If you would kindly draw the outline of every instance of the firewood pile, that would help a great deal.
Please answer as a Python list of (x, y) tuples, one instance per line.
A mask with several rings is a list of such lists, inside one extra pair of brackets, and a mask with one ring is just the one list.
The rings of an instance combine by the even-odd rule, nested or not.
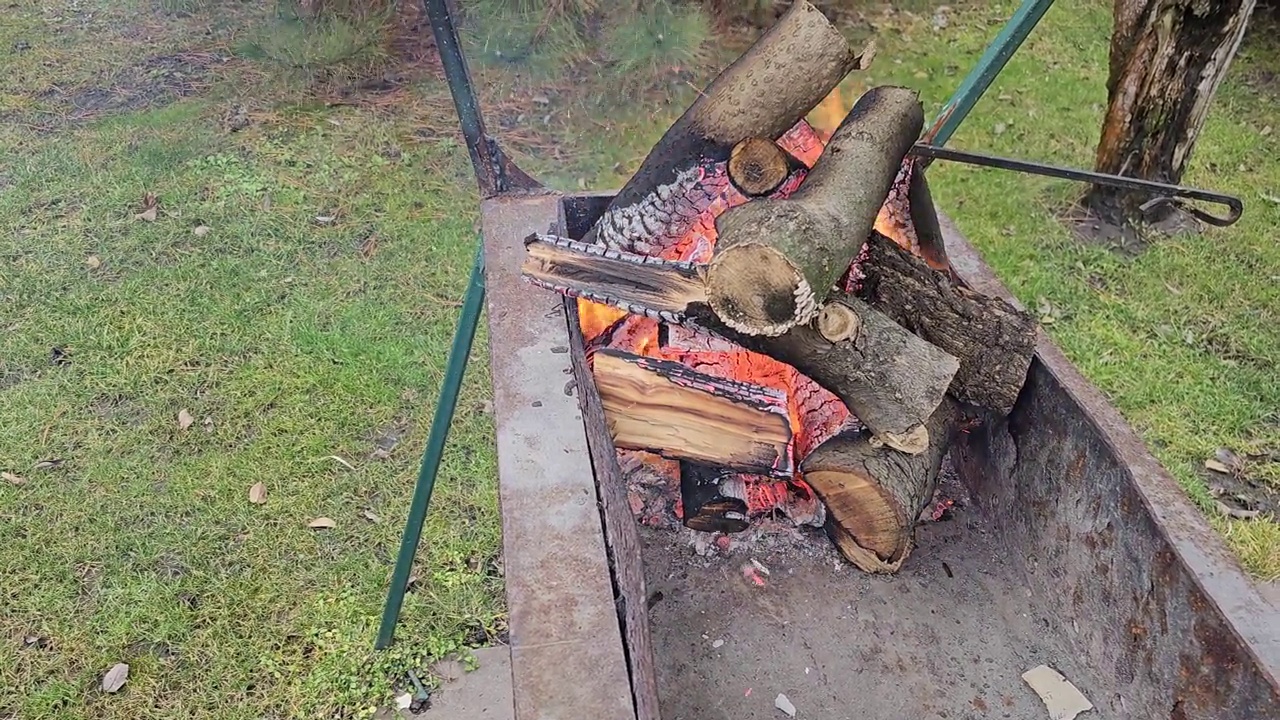
[(684, 524), (702, 530), (737, 533), (750, 522), (742, 487), (754, 480), (811, 488), (825, 507), (827, 533), (846, 558), (866, 571), (893, 572), (909, 556), (916, 519), (933, 496), (940, 465), (956, 435), (974, 422), (1009, 414), (1022, 387), (1035, 347), (1034, 319), (1001, 300), (965, 289), (952, 274), (925, 176), (907, 154), (924, 129), (923, 110), (915, 92), (901, 87), (871, 87), (825, 141), (803, 119), (848, 73), (869, 67), (875, 45), (856, 52), (818, 9), (801, 0), (706, 89), (660, 140), (587, 235), (578, 240), (537, 233), (526, 239), (525, 279), (578, 299), (583, 334), (611, 434), (617, 448), (647, 450), (680, 461)]

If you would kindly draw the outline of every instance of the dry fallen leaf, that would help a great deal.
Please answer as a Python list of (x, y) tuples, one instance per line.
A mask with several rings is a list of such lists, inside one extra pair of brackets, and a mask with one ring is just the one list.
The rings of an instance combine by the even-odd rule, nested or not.
[(129, 665), (125, 663), (118, 663), (105, 673), (102, 679), (101, 688), (104, 692), (110, 693), (114, 693), (121, 689), (127, 680), (129, 671)]
[(332, 529), (336, 527), (336, 523), (333, 519), (326, 517), (318, 517), (311, 521), (308, 525), (309, 528), (316, 529)]
[(1209, 470), (1223, 474), (1231, 474), (1231, 470), (1227, 465), (1216, 459), (1211, 458), (1204, 461), (1204, 466)]
[(361, 511), (361, 515), (370, 522), (375, 524), (380, 522), (380, 517), (370, 510), (366, 509)]
[(25, 478), (6, 471), (7, 472), (0, 472), (0, 477), (12, 485), (21, 485), (26, 482)]
[(98, 269), (101, 265), (101, 261), (99, 257), (95, 255), (92, 255), (87, 258), (85, 263), (88, 269), (93, 270)]
[(260, 505), (265, 503), (267, 498), (267, 489), (264, 483), (258, 482), (253, 485), (249, 491), (249, 501), (253, 504)]
[(153, 193), (148, 192), (145, 196), (143, 202), (143, 210), (134, 215), (134, 219), (152, 222), (156, 220), (158, 216), (158, 197)]
[(210, 228), (204, 224), (198, 226), (193, 229), (193, 233), (197, 236), (202, 237), (206, 235), (210, 232)]
[(1257, 510), (1247, 510), (1234, 508), (1221, 501), (1215, 501), (1216, 507), (1219, 512), (1225, 516), (1237, 519), (1253, 519), (1260, 516), (1261, 512)]
[(42, 460), (36, 463), (33, 467), (37, 470), (43, 470), (56, 468), (60, 466), (64, 463), (64, 460), (59, 458), (54, 458), (52, 459)]
[(183, 408), (178, 415), (177, 420), (180, 430), (187, 430), (194, 422), (194, 418), (187, 409)]
[(1215, 459), (1231, 470), (1231, 473), (1237, 475), (1242, 474), (1245, 468), (1245, 459), (1230, 449), (1225, 447), (1220, 447), (1215, 450)]
[(375, 232), (370, 234), (359, 243), (358, 248), (360, 256), (364, 259), (369, 259), (377, 252), (378, 246), (378, 234)]

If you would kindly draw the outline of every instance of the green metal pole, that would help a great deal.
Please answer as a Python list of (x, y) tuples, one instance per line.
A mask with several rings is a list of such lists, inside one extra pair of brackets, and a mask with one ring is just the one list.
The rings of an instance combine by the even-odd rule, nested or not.
[(375, 649), (382, 650), (390, 646), (393, 640), (408, 582), (431, 498), (479, 319), (485, 295), (483, 245), (477, 251), (449, 355), (442, 387), (423, 457), (383, 613)]
[[(992, 41), (976, 65), (941, 111), (922, 141), (935, 146), (944, 146), (953, 134), (1052, 4), (1054, 0), (1025, 0), (996, 37)], [(921, 159), (921, 166), (926, 166), (931, 159)]]

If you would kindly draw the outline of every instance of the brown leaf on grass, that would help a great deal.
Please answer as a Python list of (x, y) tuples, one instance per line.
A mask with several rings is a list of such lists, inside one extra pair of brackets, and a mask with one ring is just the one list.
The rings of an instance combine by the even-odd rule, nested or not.
[(120, 690), (124, 685), (127, 680), (129, 672), (129, 665), (125, 663), (118, 663), (104, 674), (102, 679), (101, 688), (105, 693), (114, 693)]
[(142, 211), (134, 215), (134, 219), (149, 222), (154, 222), (158, 216), (158, 198), (154, 193), (148, 192), (144, 197)]
[(201, 224), (203, 225), (199, 225), (193, 229), (193, 233), (198, 237), (202, 237), (206, 235), (210, 232), (210, 228), (208, 226)]
[(372, 232), (359, 243), (358, 250), (361, 258), (368, 260), (377, 252), (378, 246), (378, 233)]
[(323, 529), (332, 529), (336, 527), (336, 523), (333, 519), (326, 517), (318, 517), (308, 523), (309, 528), (320, 530)]
[(370, 510), (365, 509), (361, 511), (362, 518), (363, 517), (370, 522), (376, 524), (381, 522), (381, 518)]
[(264, 504), (267, 499), (267, 489), (264, 483), (258, 482), (253, 485), (249, 490), (248, 496), (249, 500), (252, 504), (259, 505)]
[(186, 408), (184, 408), (178, 413), (177, 420), (179, 428), (184, 431), (188, 429), (194, 422), (194, 418)]
[(85, 264), (89, 270), (95, 270), (101, 267), (102, 262), (98, 256), (94, 255), (91, 255), (86, 259)]
[(1231, 469), (1226, 465), (1217, 459), (1211, 458), (1204, 461), (1204, 466), (1211, 471), (1223, 474), (1231, 474)]
[(1257, 510), (1249, 510), (1234, 508), (1219, 500), (1215, 502), (1216, 507), (1219, 512), (1225, 516), (1235, 519), (1253, 519), (1260, 516), (1261, 512)]
[(22, 477), (6, 471), (4, 472), (0, 472), (0, 479), (2, 479), (13, 485), (20, 485), (25, 484), (26, 480)]
[(53, 469), (61, 466), (64, 462), (64, 460), (59, 458), (51, 458), (53, 459), (41, 460), (34, 465), (34, 470), (40, 470)]
[(1230, 449), (1225, 447), (1220, 447), (1215, 450), (1214, 459), (1226, 466), (1232, 474), (1239, 475), (1243, 474), (1245, 467), (1245, 459)]

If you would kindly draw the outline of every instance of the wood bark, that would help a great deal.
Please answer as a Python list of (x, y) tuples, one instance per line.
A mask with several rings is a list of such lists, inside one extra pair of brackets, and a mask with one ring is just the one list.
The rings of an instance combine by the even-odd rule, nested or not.
[(739, 58), (719, 75), (659, 140), (631, 179), (621, 189), (584, 240), (622, 250), (637, 251), (637, 243), (651, 244), (655, 236), (679, 237), (696, 220), (698, 202), (684, 199), (697, 185), (701, 168), (727, 161), (734, 145), (750, 137), (778, 138), (797, 123), (851, 71), (870, 59), (870, 51), (853, 52), (841, 32), (807, 0), (799, 0)]
[(609, 433), (602, 402), (591, 374), (575, 300), (565, 297), (564, 308), (569, 328), (571, 361), (578, 381), (578, 396), (601, 509), (611, 573), (616, 593), (616, 604), (624, 641), (637, 720), (659, 720), (659, 705), (652, 639), (648, 623), (648, 595), (638, 533), (628, 498), (626, 482), (618, 465), (616, 448)]
[(934, 270), (923, 260), (912, 255), (877, 232), (867, 242), (867, 260), (862, 266), (865, 277), (860, 290), (861, 297), (905, 328), (958, 359), (959, 367), (948, 390), (956, 399), (1006, 415), (1010, 412), (1024, 384), (1035, 349), (1037, 323), (1028, 313), (1018, 310), (1001, 298), (986, 296), (952, 284), (948, 274)]
[[(552, 258), (525, 262), (526, 278), (537, 272), (536, 284), (670, 322), (688, 324), (789, 365), (841, 399), (852, 414), (884, 440), (907, 449), (922, 449), (905, 439), (924, 424), (939, 404), (959, 366), (956, 358), (914, 334), (851, 294), (835, 293), (828, 301), (842, 305), (841, 311), (856, 315), (856, 334), (834, 343), (810, 324), (796, 326), (778, 336), (743, 334), (726, 325), (696, 292), (699, 267), (672, 263), (646, 263), (644, 280), (637, 279), (636, 262), (613, 254), (588, 254), (575, 242), (533, 235), (525, 244)], [(685, 279), (664, 284), (653, 278), (675, 273)], [(573, 266), (574, 273), (557, 274), (555, 268)], [(663, 294), (667, 285), (677, 286), (674, 292)], [(559, 261), (560, 257), (581, 259)]]
[(910, 554), (916, 520), (935, 490), (942, 459), (958, 431), (962, 417), (958, 404), (947, 398), (928, 421), (929, 446), (925, 453), (910, 455), (876, 444), (870, 433), (843, 434), (830, 439), (807, 457), (802, 464), (802, 476), (827, 506), (827, 533), (844, 556), (862, 570), (869, 572), (895, 572)]
[(707, 276), (709, 303), (721, 320), (739, 332), (752, 335), (778, 335), (813, 318), (824, 299), (845, 272), (868, 236), (910, 149), (924, 127), (923, 111), (915, 91), (898, 87), (876, 87), (864, 94), (839, 126), (800, 189), (785, 199), (762, 199), (727, 210), (716, 221), (718, 238)]
[(637, 355), (613, 349), (597, 350), (592, 357), (593, 373), (615, 445), (620, 448), (653, 451), (670, 458), (754, 474), (789, 477), (794, 469), (790, 448), (792, 434), (784, 393), (744, 382), (713, 377), (695, 372), (680, 363)]
[[(1111, 43), (1107, 106), (1094, 166), (1101, 172), (1176, 184), (1180, 182), (1216, 92), (1240, 44), (1256, 0), (1226, 0), (1218, 3), (1189, 0), (1114, 0), (1115, 25)], [(1116, 225), (1140, 218), (1139, 206), (1151, 198), (1151, 194), (1095, 185), (1084, 197), (1084, 206), (1095, 215)]]
[(748, 506), (744, 498), (723, 494), (719, 488), (727, 473), (723, 469), (682, 461), (680, 467), (681, 496), (683, 511), (682, 522), (686, 527), (703, 532), (734, 533), (743, 531), (749, 526), (748, 515)]

